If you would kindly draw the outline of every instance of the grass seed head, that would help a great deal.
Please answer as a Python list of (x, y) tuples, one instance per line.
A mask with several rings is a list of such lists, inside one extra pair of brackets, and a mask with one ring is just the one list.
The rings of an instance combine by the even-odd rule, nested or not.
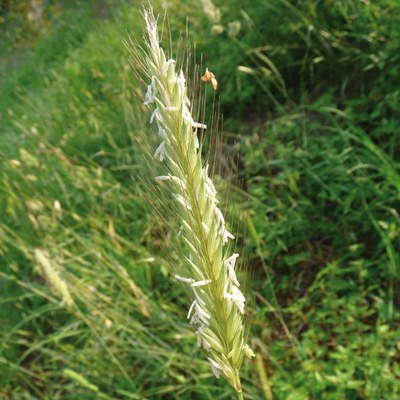
[[(239, 253), (229, 255), (230, 247), (229, 242), (236, 238), (228, 231), (223, 213), (218, 206), (217, 191), (208, 173), (209, 167), (207, 163), (203, 166), (198, 133), (207, 129), (206, 125), (193, 119), (191, 102), (188, 96), (186, 79), (182, 70), (178, 68), (175, 60), (166, 57), (164, 50), (160, 47), (157, 31), (157, 22), (151, 8), (145, 8), (143, 14), (146, 24), (147, 34), (145, 51), (136, 54), (140, 59), (138, 63), (147, 69), (141, 73), (150, 79), (142, 103), (149, 109), (151, 115), (149, 120), (151, 131), (159, 139), (150, 161), (158, 164), (163, 174), (155, 177), (156, 184), (160, 185), (163, 192), (174, 200), (169, 217), (180, 222), (181, 228), (176, 236), (183, 244), (181, 257), (181, 262), (173, 267), (176, 280), (187, 286), (187, 290), (192, 300), (187, 316), (191, 325), (196, 329), (197, 345), (205, 350), (213, 372), (218, 379), (222, 375), (237, 391), (241, 392), (239, 370), (244, 357), (253, 355), (247, 344), (243, 317), (245, 313), (245, 297), (239, 288), (240, 284), (236, 275), (235, 266)], [(210, 81), (216, 90), (217, 83), (214, 74), (207, 69), (202, 81)]]

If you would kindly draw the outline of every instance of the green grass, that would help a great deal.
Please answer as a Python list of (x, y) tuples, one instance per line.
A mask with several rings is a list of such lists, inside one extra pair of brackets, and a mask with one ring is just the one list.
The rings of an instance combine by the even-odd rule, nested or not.
[[(227, 1), (214, 1), (220, 8), (225, 32), (215, 37), (199, 3), (170, 2), (171, 35), (176, 40), (189, 14), (190, 38), (218, 79), (226, 136), (226, 154), (240, 153), (237, 172), (245, 190), (230, 191), (232, 198), (248, 216), (240, 221), (252, 276), (253, 308), (250, 341), (259, 358), (243, 367), (243, 384), (246, 399), (281, 399), (395, 399), (400, 396), (399, 341), (400, 207), (399, 62), (400, 16), (396, 0), (323, 2), (278, 0), (243, 2), (233, 9)], [(228, 399), (234, 395), (225, 384), (214, 379), (207, 363), (196, 353), (195, 338), (187, 323), (179, 289), (171, 284), (161, 248), (163, 240), (156, 216), (150, 213), (136, 176), (140, 173), (134, 138), (138, 123), (134, 119), (135, 82), (122, 41), (127, 34), (142, 37), (139, 10), (128, 1), (112, 0), (93, 3), (78, 1), (46, 4), (45, 21), (31, 36), (32, 27), (4, 13), (0, 29), (7, 32), (0, 52), (0, 294), (0, 398), (14, 399)], [(45, 249), (74, 298), (74, 307), (62, 307), (56, 290), (48, 285), (34, 259), (34, 248)], [(227, 25), (237, 19), (242, 25), (236, 37), (229, 37)], [(59, 201), (63, 211), (57, 211), (53, 202)]]

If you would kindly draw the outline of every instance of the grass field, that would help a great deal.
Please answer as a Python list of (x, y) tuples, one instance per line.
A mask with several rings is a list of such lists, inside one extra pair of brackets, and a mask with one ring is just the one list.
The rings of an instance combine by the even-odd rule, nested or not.
[[(400, 8), (397, 0), (360, 1), (262, 0), (217, 1), (204, 7), (205, 2), (153, 1), (154, 10), (162, 15), (167, 5), (173, 50), (189, 19), (190, 42), (216, 77), (224, 123), (224, 162), (233, 170), (243, 189), (229, 188), (229, 202), (236, 204), (230, 219), (238, 215), (238, 243), (242, 243), (251, 277), (250, 330), (249, 341), (257, 356), (241, 368), (245, 399), (288, 400), (325, 399), (398, 399), (400, 395), (400, 215)], [(150, 212), (139, 179), (142, 169), (135, 139), (141, 122), (135, 119), (137, 95), (142, 96), (129, 65), (129, 53), (122, 42), (129, 36), (141, 39), (143, 26), (138, 3), (125, 0), (0, 2), (0, 399), (232, 399), (235, 395), (225, 381), (215, 379), (204, 356), (197, 351), (195, 336), (186, 320), (187, 309), (180, 288), (174, 284), (167, 267), (162, 232), (157, 216)], [(27, 18), (34, 2), (37, 13)], [(211, 105), (213, 93), (210, 85), (207, 92)]]

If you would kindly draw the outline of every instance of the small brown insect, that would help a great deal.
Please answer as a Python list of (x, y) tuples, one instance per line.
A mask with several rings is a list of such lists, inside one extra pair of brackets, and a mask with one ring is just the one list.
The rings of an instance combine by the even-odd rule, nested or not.
[(217, 88), (218, 83), (216, 79), (214, 74), (206, 68), (205, 74), (201, 77), (201, 80), (204, 82), (211, 82), (212, 86), (214, 90), (214, 92)]

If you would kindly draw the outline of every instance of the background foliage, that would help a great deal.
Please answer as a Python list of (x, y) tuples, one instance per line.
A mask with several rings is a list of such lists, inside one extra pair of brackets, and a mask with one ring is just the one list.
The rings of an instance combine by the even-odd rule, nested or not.
[[(198, 2), (153, 2), (158, 13), (167, 5), (174, 46), (189, 17), (190, 39), (218, 79), (225, 130), (225, 153), (240, 154), (237, 172), (245, 191), (230, 191), (231, 201), (248, 213), (241, 220), (246, 252), (252, 271), (253, 309), (251, 343), (258, 357), (243, 367), (244, 383), (247, 399), (397, 399), (400, 395), (399, 339), (400, 207), (400, 68), (400, 9), (397, 0), (358, 1), (265, 0), (215, 1), (220, 17), (214, 17)], [(134, 97), (137, 91), (122, 41), (128, 34), (141, 37), (140, 6), (124, 0), (80, 1), (4, 1), (0, 2), (0, 158), (0, 397), (7, 399), (231, 399), (231, 389), (216, 380), (194, 346), (195, 339), (186, 322), (178, 287), (172, 286), (159, 249), (162, 239), (135, 177), (139, 174), (135, 145)], [(59, 288), (45, 276), (33, 250), (40, 248), (71, 292), (73, 305), (61, 301)]]

